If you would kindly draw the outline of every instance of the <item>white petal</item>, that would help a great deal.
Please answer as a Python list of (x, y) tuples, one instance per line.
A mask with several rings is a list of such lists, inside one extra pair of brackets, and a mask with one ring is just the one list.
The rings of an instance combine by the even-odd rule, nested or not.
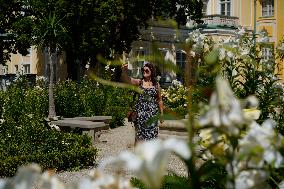
[(167, 140), (164, 143), (165, 148), (170, 150), (181, 156), (181, 157), (185, 159), (189, 159), (191, 157), (191, 153), (187, 144), (185, 141), (176, 139), (177, 138), (171, 138)]
[(279, 188), (280, 189), (284, 189), (284, 180), (280, 182), (278, 186)]
[(276, 156), (275, 167), (278, 168), (282, 165), (283, 161), (283, 159), (282, 155), (278, 152), (276, 152)]
[(131, 170), (135, 171), (139, 171), (141, 168), (143, 163), (141, 158), (138, 157), (134, 154), (127, 151), (122, 153), (121, 152), (120, 158), (126, 163), (126, 167)]
[(271, 163), (276, 159), (275, 155), (276, 155), (274, 152), (269, 150), (270, 151), (266, 150), (264, 153), (264, 160), (269, 163)]
[(141, 143), (137, 146), (135, 150), (135, 154), (140, 157), (141, 157), (147, 161), (152, 161), (162, 148), (162, 144), (161, 140), (157, 139), (153, 140), (152, 140)]
[(142, 163), (142, 159), (136, 155), (130, 152), (126, 151), (124, 152), (123, 152), (117, 157), (116, 158), (112, 157), (105, 160), (99, 165), (99, 170), (103, 170), (107, 165), (112, 165), (116, 168), (119, 169), (123, 169), (124, 165), (125, 166), (129, 169), (133, 171), (138, 171), (141, 169)]

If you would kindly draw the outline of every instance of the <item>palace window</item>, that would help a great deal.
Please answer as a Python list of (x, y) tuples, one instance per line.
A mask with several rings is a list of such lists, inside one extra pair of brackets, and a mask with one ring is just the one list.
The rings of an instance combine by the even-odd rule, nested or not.
[(220, 0), (220, 14), (223, 15), (230, 16), (231, 14), (231, 0)]
[(23, 73), (26, 74), (30, 74), (31, 73), (30, 70), (30, 64), (24, 64), (23, 67)]
[(178, 71), (176, 75), (176, 79), (179, 81), (183, 82), (184, 80), (184, 72), (186, 60), (186, 55), (184, 51), (182, 50), (178, 50), (176, 53), (176, 64), (179, 70)]
[(274, 0), (262, 0), (261, 5), (262, 3), (262, 16), (265, 17), (273, 16), (274, 14)]
[(202, 13), (203, 15), (207, 15), (207, 5), (208, 7), (207, 3), (208, 5), (208, 0), (203, 0), (203, 6)]
[(4, 75), (8, 73), (8, 67), (7, 66), (3, 66), (1, 70), (1, 74)]

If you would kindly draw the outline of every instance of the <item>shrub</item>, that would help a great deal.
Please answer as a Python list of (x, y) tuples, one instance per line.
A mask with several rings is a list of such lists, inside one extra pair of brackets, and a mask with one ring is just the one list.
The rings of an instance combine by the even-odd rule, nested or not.
[(124, 125), (124, 117), (125, 119), (127, 113), (129, 110), (130, 104), (132, 101), (133, 92), (130, 91), (126, 89), (116, 88), (106, 86), (104, 91), (107, 98), (106, 101), (105, 107), (104, 114), (113, 116), (113, 118), (110, 123), (111, 128), (112, 127)]
[(0, 102), (2, 107), (1, 112), (1, 119), (5, 121), (0, 123), (0, 176), (9, 176), (14, 174), (18, 166), (33, 162), (39, 163), (44, 169), (55, 168), (59, 170), (63, 170), (93, 165), (96, 151), (93, 147), (90, 139), (88, 136), (69, 133), (62, 133), (52, 130), (49, 126), (45, 125), (44, 118), (47, 114), (48, 108), (48, 99), (47, 90), (44, 88), (35, 87), (31, 88), (26, 85), (20, 80), (9, 87), (7, 91), (1, 91), (0, 94), (1, 98)]
[(162, 89), (162, 96), (165, 107), (169, 108), (171, 112), (172, 110), (178, 117), (186, 115), (187, 111), (187, 93), (188, 89), (179, 82), (175, 80), (171, 83), (173, 83), (173, 85), (166, 89)]
[(104, 115), (108, 115), (113, 116), (109, 126), (114, 127), (124, 125), (123, 121), (129, 108), (132, 97), (132, 93), (128, 89), (124, 89), (103, 85), (96, 82), (92, 80), (85, 78), (82, 82), (78, 83), (71, 81), (65, 81), (60, 83), (56, 86), (55, 95), (55, 99), (56, 111), (58, 115), (65, 117), (87, 116)]
[(55, 103), (57, 115), (59, 115), (65, 117), (73, 117), (77, 116), (81, 113), (83, 108), (81, 102), (80, 104), (80, 99), (78, 91), (78, 84), (70, 80), (67, 80), (56, 84), (54, 95)]
[(85, 135), (80, 135), (69, 133), (61, 133), (48, 128), (36, 118), (27, 117), (18, 123), (13, 122), (13, 120), (5, 120), (0, 129), (0, 155), (0, 170), (1, 176), (10, 176), (14, 174), (18, 166), (33, 162), (38, 163), (45, 169), (55, 168), (58, 170), (64, 170), (74, 168), (89, 166), (94, 164), (94, 159), (96, 152), (92, 145), (90, 138)]
[[(255, 95), (259, 100), (259, 108), (261, 111), (260, 117), (258, 121), (260, 123), (269, 118), (274, 119), (278, 124), (278, 130), (284, 135), (283, 128), (284, 121), (283, 117), (284, 113), (283, 105), (284, 101), (284, 87), (275, 71), (278, 69), (279, 64), (275, 53), (270, 59), (265, 59), (262, 54), (262, 50), (265, 48), (270, 48), (273, 53), (274, 52), (274, 48), (268, 44), (262, 43), (258, 43), (254, 46), (254, 39), (246, 33), (236, 40), (236, 42), (231, 42), (222, 46), (220, 53), (226, 55), (224, 56), (219, 55), (219, 62), (222, 66), (221, 70), (223, 74), (229, 81), (236, 95), (241, 98), (251, 95)], [(239, 48), (231, 48), (235, 46)]]

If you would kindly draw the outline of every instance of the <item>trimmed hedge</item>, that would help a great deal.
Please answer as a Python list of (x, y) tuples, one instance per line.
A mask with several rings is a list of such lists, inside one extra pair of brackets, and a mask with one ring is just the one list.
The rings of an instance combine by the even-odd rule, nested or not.
[[(59, 170), (74, 169), (93, 165), (97, 151), (93, 147), (90, 138), (86, 135), (79, 135), (75, 133), (64, 133), (58, 132), (52, 129), (45, 123), (44, 119), (48, 114), (48, 87), (30, 87), (24, 78), (20, 78), (12, 85), (8, 87), (7, 91), (0, 91), (0, 115), (4, 122), (0, 121), (0, 176), (12, 176), (16, 171), (18, 166), (34, 162), (40, 164), (43, 169), (55, 169)], [(77, 83), (69, 80), (55, 84), (54, 95), (57, 115), (67, 117), (101, 115), (111, 115), (113, 118), (110, 123), (111, 128), (122, 125), (132, 99), (132, 94), (129, 90), (102, 85), (98, 85), (95, 81), (84, 79), (81, 83)]]

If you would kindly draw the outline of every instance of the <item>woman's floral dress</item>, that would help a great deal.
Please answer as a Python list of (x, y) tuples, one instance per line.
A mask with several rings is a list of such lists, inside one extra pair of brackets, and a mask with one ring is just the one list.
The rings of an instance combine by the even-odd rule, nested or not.
[(141, 88), (143, 92), (139, 95), (138, 100), (136, 106), (136, 110), (138, 115), (137, 117), (137, 121), (135, 125), (136, 129), (136, 140), (141, 141), (150, 140), (158, 137), (158, 122), (155, 118), (155, 120), (150, 119), (158, 115), (158, 105), (157, 96), (158, 90), (157, 92), (157, 87), (145, 88), (141, 86)]

